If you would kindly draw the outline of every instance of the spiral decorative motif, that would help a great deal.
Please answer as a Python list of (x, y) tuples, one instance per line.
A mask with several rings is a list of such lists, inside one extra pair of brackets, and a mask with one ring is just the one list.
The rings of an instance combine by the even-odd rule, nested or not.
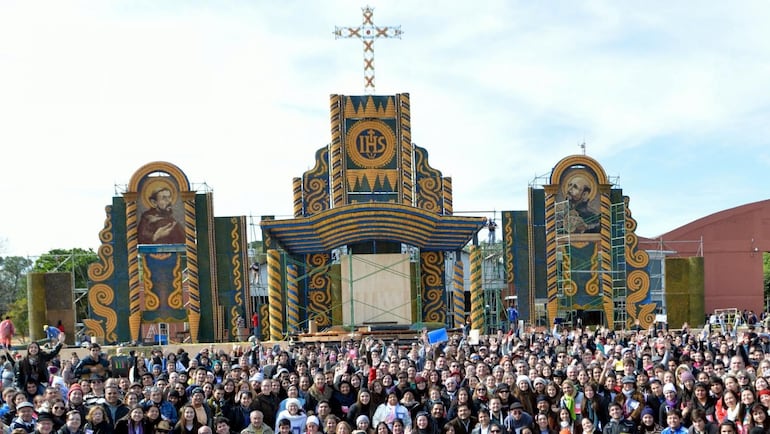
[(152, 270), (147, 266), (146, 257), (142, 256), (141, 258), (142, 268), (144, 271), (142, 275), (142, 280), (144, 288), (144, 311), (152, 311), (157, 310), (160, 305), (160, 298), (152, 291), (154, 290), (152, 278)]
[[(88, 322), (86, 325), (93, 334), (90, 335), (104, 337), (107, 342), (114, 342), (118, 339), (115, 331), (117, 326), (118, 320), (116, 311), (109, 306), (114, 302), (115, 296), (113, 289), (107, 285), (103, 284), (97, 284), (92, 286), (88, 293), (88, 301), (94, 315), (104, 318), (105, 325), (103, 329), (101, 326), (101, 321), (91, 319), (90, 326)], [(98, 322), (98, 328), (95, 327)]]
[(229, 312), (230, 320), (229, 328), (230, 332), (230, 338), (236, 341), (239, 337), (238, 318), (240, 315), (239, 306), (232, 305)]
[(264, 340), (267, 337), (270, 335), (266, 335), (266, 331), (269, 330), (269, 304), (261, 304), (259, 307), (260, 337), (259, 335), (260, 340)]
[(103, 228), (99, 233), (99, 240), (103, 243), (110, 243), (113, 241), (112, 224), (112, 206), (108, 204), (105, 208), (106, 215), (104, 223)]
[(514, 254), (513, 250), (514, 246), (513, 233), (513, 213), (509, 212), (503, 212), (502, 217), (503, 221), (502, 228), (504, 251), (504, 255), (506, 279), (505, 280), (507, 284), (511, 285), (515, 282), (514, 261)]
[(326, 192), (327, 182), (322, 179), (311, 179), (308, 184), (308, 190), (306, 191), (307, 205), (307, 209), (310, 214), (315, 214), (328, 209), (328, 204), (326, 200), (327, 197)]
[(332, 319), (330, 307), (332, 299), (331, 292), (331, 280), (328, 275), (330, 256), (327, 254), (312, 254), (305, 256), (306, 260), (307, 268), (311, 270), (309, 274), (307, 295), (308, 299), (308, 315), (320, 328), (332, 325)]
[(283, 330), (282, 326), (283, 320), (283, 305), (284, 301), (282, 295), (281, 257), (281, 252), (270, 248), (267, 253), (268, 279), (268, 288), (270, 327), (270, 340), (282, 340), (283, 336)]
[(482, 261), (481, 250), (476, 246), (470, 247), (471, 275), (470, 289), (471, 295), (471, 322), (472, 328), (481, 330), (484, 335), (485, 325), (485, 303), (482, 285)]
[(331, 312), (329, 307), (332, 301), (330, 292), (316, 289), (309, 293), (309, 310), (312, 314), (314, 320), (319, 327), (324, 326), (322, 327), (331, 326)]
[(89, 265), (88, 270), (88, 277), (94, 282), (101, 282), (106, 280), (114, 274), (114, 263), (113, 254), (114, 250), (112, 244), (103, 244), (99, 247), (98, 252), (99, 262), (96, 262)]
[(423, 318), (428, 321), (446, 323), (446, 310), (445, 300), (443, 296), (444, 288), (443, 282), (444, 268), (444, 254), (441, 252), (421, 252), (421, 270), (423, 293)]
[(463, 267), (463, 263), (460, 261), (455, 261), (453, 269), (453, 281), (452, 302), (453, 308), (452, 312), (454, 324), (454, 327), (460, 327), (464, 324), (465, 308)]
[(418, 181), (420, 195), (418, 199), (418, 207), (429, 211), (438, 212), (440, 211), (438, 201), (439, 201), (438, 188), (437, 189), (438, 184), (435, 178), (423, 178)]
[(167, 299), (167, 303), (171, 309), (183, 309), (184, 306), (183, 301), (183, 280), (182, 259), (181, 255), (177, 254), (175, 263), (172, 271), (173, 277), (173, 287), (174, 289)]
[(638, 301), (643, 300), (647, 295), (645, 290), (649, 289), (650, 281), (650, 277), (645, 271), (641, 270), (634, 270), (628, 274), (627, 279), (627, 285), (630, 290), (635, 293), (632, 295), (640, 294), (641, 296)]
[(442, 178), (441, 172), (431, 167), (428, 163), (428, 157), (427, 152), (424, 148), (414, 147), (415, 162), (415, 166), (417, 178), (417, 190), (416, 197), (417, 207), (423, 209), (434, 212), (441, 213), (442, 211), (440, 204), (442, 196), (442, 184), (441, 180)]
[(286, 288), (287, 303), (286, 304), (286, 316), (289, 333), (299, 332), (300, 318), (299, 288), (298, 275), (299, 275), (298, 268), (295, 264), (289, 264), (286, 268), (287, 281)]

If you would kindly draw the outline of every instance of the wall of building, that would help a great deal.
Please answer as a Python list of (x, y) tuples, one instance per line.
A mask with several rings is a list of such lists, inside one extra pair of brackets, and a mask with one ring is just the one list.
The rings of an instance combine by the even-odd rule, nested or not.
[(675, 257), (704, 256), (705, 304), (706, 313), (715, 309), (728, 308), (748, 309), (760, 313), (763, 309), (763, 278), (762, 261), (764, 252), (770, 251), (770, 199), (736, 207), (707, 216), (655, 238), (640, 240), (640, 248), (647, 249), (675, 251)]

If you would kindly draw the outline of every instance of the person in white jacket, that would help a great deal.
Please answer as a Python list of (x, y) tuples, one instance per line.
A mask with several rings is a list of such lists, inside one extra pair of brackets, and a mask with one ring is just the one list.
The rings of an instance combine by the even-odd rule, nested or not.
[(291, 425), (291, 434), (301, 434), (305, 431), (307, 416), (301, 409), (300, 402), (297, 398), (289, 398), (286, 402), (286, 409), (279, 412), (276, 418), (277, 424), (276, 422), (275, 432), (279, 432), (279, 424), (282, 419), (288, 419)]
[(412, 425), (412, 422), (409, 410), (404, 406), (399, 403), (397, 391), (393, 390), (388, 394), (386, 402), (378, 406), (373, 416), (373, 426), (377, 426), (381, 422), (385, 422), (392, 431), (393, 422), (398, 419), (402, 420), (405, 427), (409, 429)]

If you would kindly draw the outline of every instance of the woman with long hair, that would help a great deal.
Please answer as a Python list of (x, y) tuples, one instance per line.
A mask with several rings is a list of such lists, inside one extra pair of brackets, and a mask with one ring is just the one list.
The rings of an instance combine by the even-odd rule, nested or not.
[(135, 405), (129, 409), (129, 413), (115, 422), (115, 434), (152, 434), (154, 430), (150, 426), (145, 423), (144, 412), (141, 406)]
[(366, 389), (362, 389), (358, 391), (356, 402), (350, 406), (346, 420), (351, 425), (355, 424), (359, 416), (364, 415), (368, 417), (370, 421), (371, 421), (374, 410), (371, 400), (371, 393)]
[(565, 407), (561, 407), (558, 413), (559, 422), (558, 429), (558, 434), (582, 434), (582, 427), (576, 423), (571, 411)]
[(749, 411), (747, 412), (749, 419), (749, 434), (765, 434), (770, 432), (770, 417), (768, 417), (768, 408), (759, 403), (756, 403), (751, 406)]
[(685, 425), (691, 425), (692, 411), (696, 409), (702, 410), (708, 419), (713, 419), (715, 410), (715, 405), (716, 399), (709, 394), (708, 385), (698, 381), (694, 386), (693, 391), (693, 395), (689, 407), (691, 409), (685, 417)]
[(731, 390), (724, 390), (722, 397), (722, 406), (717, 406), (715, 415), (720, 423), (727, 421), (733, 422), (739, 434), (744, 434), (743, 423), (746, 411), (742, 404), (740, 402), (737, 394)]
[(202, 425), (197, 418), (195, 408), (190, 404), (186, 404), (180, 409), (179, 419), (173, 430), (173, 434), (197, 434), (198, 430)]
[(157, 404), (153, 403), (143, 406), (145, 417), (146, 423), (151, 429), (155, 430), (158, 424), (162, 419), (160, 410)]
[(597, 383), (593, 381), (590, 381), (585, 384), (583, 394), (583, 401), (580, 407), (582, 418), (590, 418), (595, 427), (601, 429), (605, 426), (609, 419), (609, 416), (607, 411), (609, 402), (604, 397), (598, 394), (599, 387)]
[(387, 395), (386, 397), (385, 389), (380, 379), (376, 379), (371, 381), (369, 389), (370, 390), (371, 404), (375, 408), (379, 405), (385, 402)]
[(43, 351), (38, 343), (33, 341), (27, 347), (27, 354), (20, 360), (16, 364), (15, 370), (16, 374), (15, 380), (18, 389), (24, 390), (28, 383), (33, 382), (37, 387), (37, 394), (42, 395), (45, 388), (42, 383), (49, 384), (49, 379), (48, 362), (54, 359), (59, 353), (63, 345), (65, 334), (60, 332), (58, 344), (50, 351)]

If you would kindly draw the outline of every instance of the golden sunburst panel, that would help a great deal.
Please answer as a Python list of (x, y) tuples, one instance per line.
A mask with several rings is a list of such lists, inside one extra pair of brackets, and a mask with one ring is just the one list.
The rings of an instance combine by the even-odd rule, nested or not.
[(156, 172), (165, 173), (176, 181), (179, 191), (186, 192), (190, 191), (190, 184), (184, 172), (177, 166), (168, 162), (157, 161), (146, 164), (137, 170), (132, 176), (127, 187), (129, 192), (137, 192), (142, 179), (151, 174)]
[(585, 155), (571, 155), (559, 161), (551, 173), (550, 181), (550, 185), (559, 184), (565, 171), (573, 167), (582, 166), (590, 169), (596, 176), (597, 183), (601, 186), (609, 183), (606, 173), (600, 163), (594, 159)]
[(358, 186), (364, 183), (366, 183), (370, 190), (374, 192), (375, 184), (378, 183), (383, 186), (389, 186), (395, 189), (399, 176), (398, 171), (389, 169), (374, 169), (354, 170), (348, 169), (346, 173), (348, 184), (348, 189), (353, 190)]
[(345, 97), (344, 116), (347, 118), (396, 118), (396, 109), (393, 97), (388, 97), (384, 106), (376, 104), (370, 95), (364, 102), (357, 107), (354, 106), (352, 98), (349, 96)]

